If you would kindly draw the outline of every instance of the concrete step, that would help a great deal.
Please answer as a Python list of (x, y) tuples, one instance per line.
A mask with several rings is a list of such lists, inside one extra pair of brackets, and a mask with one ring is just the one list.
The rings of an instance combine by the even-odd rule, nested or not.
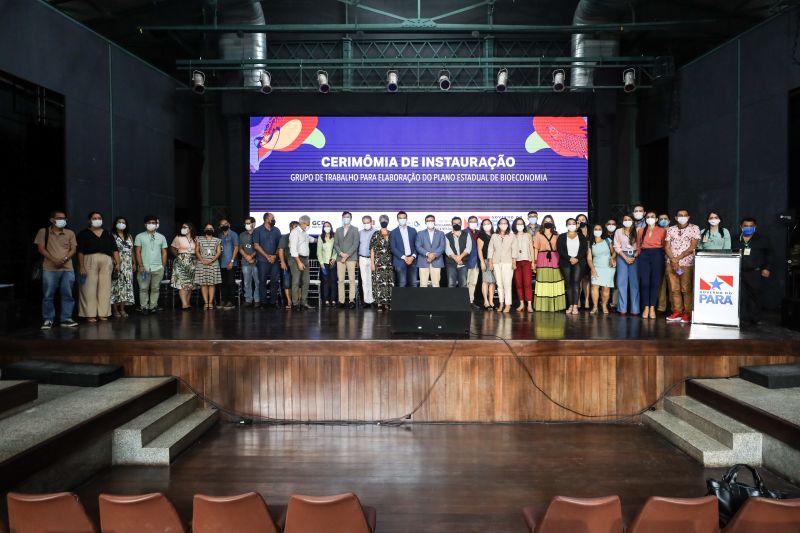
[(6, 412), (19, 406), (35, 401), (38, 395), (37, 382), (28, 380), (2, 380), (0, 383), (0, 413)]
[(674, 396), (665, 399), (664, 407), (667, 412), (686, 422), (731, 449), (736, 462), (754, 465), (761, 465), (762, 457), (762, 434), (737, 421), (688, 396)]
[[(168, 465), (180, 453), (187, 448), (218, 421), (218, 411), (214, 409), (198, 408), (176, 422), (143, 446), (137, 445), (130, 439), (115, 440), (113, 451), (113, 463), (119, 465)], [(176, 399), (175, 403), (179, 403)]]
[(660, 410), (647, 412), (643, 417), (643, 422), (648, 426), (663, 436), (694, 459), (706, 466), (713, 467), (721, 467), (736, 464), (732, 460), (732, 449), (721, 443), (685, 421), (666, 411)]
[(114, 449), (129, 449), (133, 447), (143, 447), (158, 436), (194, 411), (199, 406), (195, 394), (177, 394), (149, 410), (114, 431)]

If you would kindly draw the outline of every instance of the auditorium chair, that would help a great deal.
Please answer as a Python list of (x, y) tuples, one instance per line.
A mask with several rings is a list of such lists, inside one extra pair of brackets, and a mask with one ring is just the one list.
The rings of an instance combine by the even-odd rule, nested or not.
[(103, 533), (186, 533), (186, 529), (170, 501), (162, 493), (152, 493), (143, 495), (127, 496), (100, 494), (99, 499), (101, 529)]
[(759, 533), (763, 532), (800, 533), (800, 499), (784, 500), (757, 498), (749, 498), (727, 525), (724, 529), (724, 533)]
[(575, 498), (560, 496), (555, 496), (547, 506), (531, 506), (523, 508), (522, 512), (527, 526), (532, 533), (622, 533), (623, 527), (621, 504), (619, 496), (611, 496), (596, 498)]
[(717, 499), (714, 495), (699, 498), (676, 498), (650, 497), (638, 514), (628, 529), (628, 533), (719, 533), (719, 520)]
[(239, 495), (220, 497), (195, 494), (193, 502), (193, 508), (192, 529), (193, 533), (280, 533), (280, 530), (273, 519), (264, 500), (259, 493), (251, 492)]
[(374, 508), (362, 506), (355, 494), (349, 493), (339, 495), (320, 497), (294, 495), (290, 498), (287, 511), (284, 533), (374, 533), (376, 524), (376, 512)]
[(65, 533), (97, 533), (97, 528), (86, 513), (84, 508), (76, 495), (68, 492), (47, 494), (29, 494), (9, 493), (7, 497), (9, 525), (11, 533), (50, 533), (54, 532)]

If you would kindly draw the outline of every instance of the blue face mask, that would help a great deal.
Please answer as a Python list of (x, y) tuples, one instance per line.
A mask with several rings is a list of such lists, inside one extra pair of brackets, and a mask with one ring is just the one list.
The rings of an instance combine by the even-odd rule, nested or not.
[(663, 228), (663, 227), (667, 227), (669, 224), (669, 220), (668, 220), (663, 219), (658, 221), (658, 225)]
[(529, 223), (533, 225), (537, 224), (538, 220), (538, 218), (536, 217), (529, 217), (528, 219)]
[(351, 220), (349, 217), (343, 217), (342, 220), (343, 225), (347, 225), (350, 224)]
[(401, 226), (405, 226), (407, 223), (407, 219), (398, 219), (398, 224)]
[(749, 237), (753, 235), (756, 231), (756, 227), (746, 227), (742, 228), (742, 234), (747, 237)]

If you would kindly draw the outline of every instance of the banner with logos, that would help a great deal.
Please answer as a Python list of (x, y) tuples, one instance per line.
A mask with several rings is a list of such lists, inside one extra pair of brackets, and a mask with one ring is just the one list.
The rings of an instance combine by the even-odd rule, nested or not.
[(739, 302), (740, 270), (740, 257), (738, 253), (724, 252), (720, 253), (706, 252), (698, 252), (695, 262), (694, 279), (694, 308), (692, 322), (698, 324), (717, 325), (739, 327)]

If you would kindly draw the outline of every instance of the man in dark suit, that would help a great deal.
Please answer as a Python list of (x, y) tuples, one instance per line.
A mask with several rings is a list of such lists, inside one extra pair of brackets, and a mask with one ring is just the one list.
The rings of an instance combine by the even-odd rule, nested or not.
[(446, 242), (445, 235), (442, 231), (435, 229), (435, 218), (432, 214), (425, 217), (426, 229), (418, 232), (416, 242), (416, 250), (418, 255), (417, 262), (417, 266), (419, 269), (420, 283), (420, 287), (427, 287), (429, 277), (433, 287), (440, 287), (440, 282), (441, 270), (444, 266), (444, 262), (443, 255), (445, 251)]
[(408, 218), (406, 212), (401, 211), (397, 213), (398, 227), (390, 232), (390, 246), (393, 258), (393, 267), (396, 273), (398, 287), (413, 287), (417, 285), (416, 248), (416, 241), (417, 231), (413, 228), (407, 226)]

